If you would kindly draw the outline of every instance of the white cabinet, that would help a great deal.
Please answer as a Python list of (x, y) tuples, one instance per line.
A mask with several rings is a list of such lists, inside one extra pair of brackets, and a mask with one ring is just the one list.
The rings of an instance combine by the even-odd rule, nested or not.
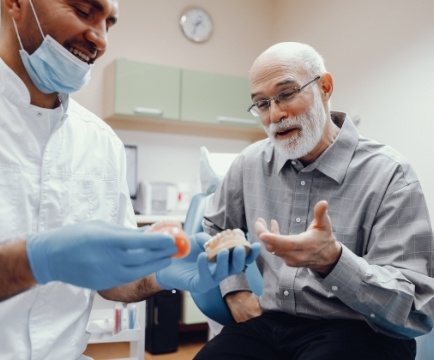
[(145, 301), (135, 304), (136, 310), (136, 321), (133, 329), (127, 329), (114, 333), (115, 325), (115, 307), (121, 303), (106, 300), (96, 294), (92, 310), (90, 316), (87, 328), (91, 335), (88, 344), (95, 344), (119, 342), (130, 342), (130, 354), (128, 358), (118, 359), (116, 360), (144, 360), (145, 325), (145, 317), (146, 309)]

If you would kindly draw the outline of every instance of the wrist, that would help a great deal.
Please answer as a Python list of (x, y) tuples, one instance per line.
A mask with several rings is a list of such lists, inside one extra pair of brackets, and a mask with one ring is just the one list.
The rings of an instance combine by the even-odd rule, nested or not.
[(332, 258), (333, 259), (331, 263), (330, 264), (313, 269), (314, 270), (322, 277), (325, 277), (332, 272), (337, 263), (338, 263), (342, 253), (342, 245), (338, 242), (336, 240), (335, 255), (334, 254)]
[(30, 235), (24, 243), (25, 251), (26, 258), (29, 271), (36, 282), (41, 284), (45, 284), (48, 282), (53, 280), (49, 270), (49, 262), (45, 255), (44, 243), (40, 235)]
[(233, 304), (241, 303), (244, 302), (245, 299), (249, 298), (252, 294), (252, 292), (251, 291), (243, 290), (241, 291), (237, 291), (231, 292), (225, 295), (224, 299), (228, 305)]

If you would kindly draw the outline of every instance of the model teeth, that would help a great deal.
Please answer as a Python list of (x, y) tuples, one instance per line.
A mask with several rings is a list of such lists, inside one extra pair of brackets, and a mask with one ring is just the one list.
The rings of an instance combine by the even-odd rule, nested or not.
[(163, 230), (161, 229), (173, 228), (174, 230), (181, 231), (182, 229), (182, 225), (179, 221), (172, 219), (164, 219), (166, 220), (162, 220), (158, 221), (150, 226), (147, 230), (149, 232), (158, 232)]
[(90, 57), (78, 50), (74, 48), (71, 48), (68, 50), (81, 60), (86, 61), (84, 62), (89, 62), (90, 58)]
[(216, 247), (217, 245), (225, 243), (225, 242), (234, 240), (236, 238), (240, 239), (245, 240), (245, 235), (243, 231), (239, 229), (228, 229), (217, 234), (211, 239), (205, 243), (205, 249), (209, 248), (212, 249)]

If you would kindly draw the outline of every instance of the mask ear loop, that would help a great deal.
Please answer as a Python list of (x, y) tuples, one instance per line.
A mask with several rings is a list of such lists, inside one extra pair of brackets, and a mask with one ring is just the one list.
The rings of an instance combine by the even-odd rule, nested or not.
[(45, 36), (40, 25), (39, 19), (38, 18), (34, 7), (33, 2), (32, 0), (29, 0), (29, 2), (31, 6), (33, 13), (39, 29), (43, 39), (45, 38)]
[(19, 34), (17, 26), (14, 18), (12, 18), (13, 23), (17, 36), (21, 49), (24, 50), (20, 35)]
[[(29, 0), (36, 22), (40, 31), (41, 35), (44, 40), (45, 36), (40, 25), (40, 23), (35, 10), (32, 0)], [(12, 18), (13, 23), (21, 49), (24, 50), (24, 49), (19, 32), (17, 26), (16, 22), (14, 18)]]

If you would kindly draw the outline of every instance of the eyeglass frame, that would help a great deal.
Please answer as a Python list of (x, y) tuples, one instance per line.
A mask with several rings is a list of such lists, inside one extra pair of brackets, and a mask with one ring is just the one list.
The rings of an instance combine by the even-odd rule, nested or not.
[[(248, 107), (247, 111), (251, 113), (252, 115), (256, 117), (260, 117), (261, 113), (257, 104), (261, 102), (265, 102), (268, 103), (268, 111), (271, 107), (271, 101), (275, 101), (276, 105), (277, 104), (282, 101), (275, 98), (277, 98), (283, 93), (287, 92), (289, 90), (283, 90), (277, 94), (273, 97), (268, 99), (260, 100), (254, 103)], [(299, 87), (293, 89), (293, 91), (287, 96), (292, 96), (298, 93), (321, 77), (320, 74), (313, 79), (309, 81), (305, 84)], [(256, 107), (256, 110), (253, 109)], [(254, 112), (251, 111), (254, 110)]]

